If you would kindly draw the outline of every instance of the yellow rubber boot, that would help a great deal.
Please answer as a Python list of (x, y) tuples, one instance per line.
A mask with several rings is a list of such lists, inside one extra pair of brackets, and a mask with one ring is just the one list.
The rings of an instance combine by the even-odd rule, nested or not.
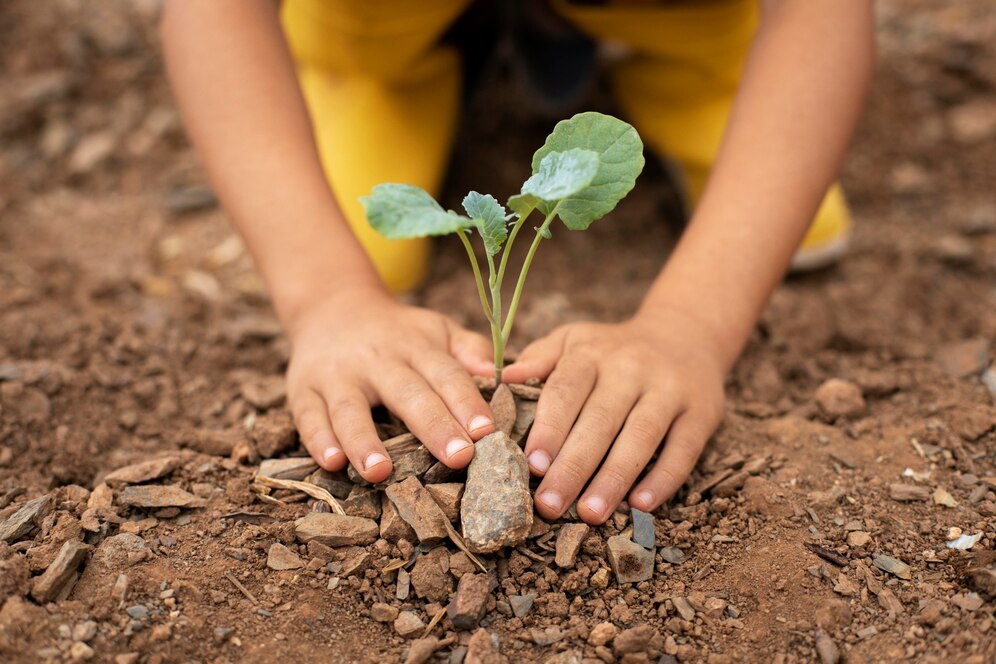
[(455, 51), (435, 46), (441, 34), (463, 9), (468, 0), (428, 0), (418, 3), (395, 1), (366, 3), (343, 0), (285, 0), (282, 9), (283, 26), (298, 65), (300, 83), (313, 123), (317, 145), (328, 181), (352, 228), (387, 285), (394, 292), (407, 292), (419, 286), (427, 275), (431, 254), (430, 239), (389, 241), (372, 230), (358, 200), (380, 182), (414, 183), (436, 196), (441, 186), (457, 123), (460, 92), (460, 63)]
[[(630, 53), (612, 68), (612, 86), (620, 107), (650, 147), (680, 164), (689, 203), (694, 206), (701, 196), (722, 140), (741, 75), (759, 21), (757, 0), (723, 0), (649, 5), (639, 0), (621, 0), (610, 6), (578, 6), (563, 0), (554, 1), (558, 11), (591, 37), (623, 44)], [(810, 269), (831, 263), (843, 253), (852, 223), (840, 186), (834, 185), (828, 192), (793, 262), (793, 269)]]

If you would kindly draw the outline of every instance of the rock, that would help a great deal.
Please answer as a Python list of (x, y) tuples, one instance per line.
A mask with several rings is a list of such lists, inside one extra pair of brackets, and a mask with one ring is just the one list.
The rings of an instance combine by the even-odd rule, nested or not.
[(382, 511), (380, 496), (378, 491), (374, 489), (366, 487), (355, 487), (350, 493), (346, 500), (342, 504), (343, 509), (348, 515), (373, 519), (379, 519)]
[(817, 404), (824, 415), (833, 418), (849, 418), (859, 416), (865, 412), (866, 405), (860, 388), (851, 382), (836, 378), (832, 378), (820, 385), (814, 395)]
[[(292, 458), (270, 459), (262, 461), (257, 472), (258, 475), (271, 478), (300, 481), (310, 477), (319, 466), (309, 457), (290, 457)], [(317, 486), (323, 486), (317, 482), (311, 481)]]
[(87, 661), (91, 659), (95, 656), (95, 651), (90, 646), (83, 642), (79, 641), (73, 643), (69, 650), (70, 659), (74, 661)]
[(338, 556), (341, 561), (341, 566), (340, 574), (345, 577), (358, 576), (362, 575), (371, 565), (373, 557), (365, 548), (357, 546), (352, 546), (339, 549)]
[(426, 625), (413, 611), (402, 611), (394, 621), (394, 627), (396, 632), (401, 636), (409, 639), (414, 638), (425, 630)]
[(382, 511), (380, 523), (380, 536), (388, 542), (395, 543), (403, 539), (412, 542), (417, 541), (417, 536), (413, 528), (401, 518), (393, 502), (384, 494), (381, 498), (381, 505)]
[(593, 588), (603, 589), (608, 586), (609, 578), (609, 569), (602, 567), (597, 570), (590, 578), (589, 583)]
[(609, 537), (607, 544), (607, 550), (609, 563), (619, 584), (638, 582), (647, 580), (652, 577), (654, 569), (654, 552), (644, 548), (627, 537), (620, 535)]
[(848, 603), (842, 600), (836, 599), (830, 599), (823, 602), (815, 612), (815, 621), (817, 626), (825, 630), (832, 631), (842, 630), (850, 625), (853, 619), (852, 612)]
[(947, 122), (955, 139), (962, 144), (973, 145), (984, 141), (996, 134), (996, 100), (988, 99), (984, 97), (978, 97), (947, 111)]
[(855, 531), (849, 532), (846, 538), (847, 544), (852, 547), (857, 548), (863, 547), (869, 544), (873, 540), (869, 532), (857, 530)]
[(951, 603), (966, 611), (972, 612), (976, 611), (982, 607), (985, 601), (976, 592), (969, 592), (971, 593), (963, 594), (959, 593), (951, 597)]
[(410, 573), (411, 584), (418, 597), (437, 602), (444, 602), (449, 599), (453, 589), (453, 579), (449, 573), (449, 554), (445, 547), (437, 547), (418, 557)]
[(384, 623), (393, 622), (399, 617), (399, 609), (386, 603), (375, 603), (371, 606), (370, 615), (373, 620)]
[[(304, 481), (324, 489), (338, 499), (343, 500), (347, 498), (355, 486), (341, 470), (335, 473), (319, 468), (305, 477)], [(264, 460), (263, 464), (269, 463)]]
[(685, 558), (685, 553), (679, 548), (670, 546), (668, 547), (662, 547), (659, 552), (662, 559), (667, 562), (673, 564), (680, 564), (684, 562)]
[(172, 456), (168, 456), (122, 467), (110, 473), (104, 477), (104, 483), (115, 488), (130, 484), (138, 484), (161, 478), (173, 472), (180, 464), (180, 458)]
[(91, 641), (97, 634), (98, 627), (97, 623), (91, 620), (88, 620), (73, 626), (72, 637), (76, 641)]
[(466, 485), (461, 507), (461, 520), (464, 538), (470, 550), (476, 553), (491, 553), (503, 547), (512, 547), (523, 543), (530, 531), (533, 521), (533, 506), (529, 483), (529, 474), (527, 461), (521, 449), (503, 432), (494, 432), (476, 443), (474, 456), (468, 468)]
[(404, 664), (423, 664), (431, 659), (437, 650), (441, 648), (444, 642), (433, 636), (417, 639), (413, 641), (409, 649), (407, 658), (405, 659)]
[(205, 501), (175, 485), (142, 485), (138, 486), (127, 486), (119, 496), (119, 503), (133, 507), (150, 508), (169, 507), (192, 508), (204, 506)]
[(588, 525), (583, 523), (569, 523), (563, 525), (557, 534), (555, 560), (556, 565), (563, 568), (571, 568), (575, 566), (578, 553), (590, 529)]
[(543, 662), (543, 664), (582, 664), (582, 660), (581, 656), (577, 651), (571, 650), (567, 650), (546, 658)]
[(508, 660), (504, 655), (500, 654), (497, 635), (493, 635), (483, 628), (477, 630), (472, 636), (468, 642), (467, 649), (463, 664), (506, 664)]
[(933, 493), (932, 496), (933, 502), (938, 505), (953, 508), (958, 506), (957, 502), (949, 492), (942, 488), (938, 487)]
[(60, 550), (55, 559), (42, 575), (35, 579), (32, 586), (31, 595), (35, 600), (42, 604), (67, 597), (79, 576), (80, 568), (85, 562), (91, 547), (78, 541), (67, 541)]
[(534, 400), (516, 399), (516, 419), (512, 429), (511, 439), (519, 445), (528, 434), (535, 419), (538, 403)]
[(435, 501), (432, 496), (422, 485), (416, 477), (410, 477), (399, 483), (390, 485), (385, 489), (385, 493), (397, 510), (398, 515), (413, 528), (419, 541), (424, 544), (434, 544), (446, 539), (448, 532), (446, 526), (447, 518)]
[(304, 544), (314, 540), (331, 547), (337, 547), (355, 545), (367, 545), (372, 543), (377, 539), (379, 532), (378, 524), (371, 519), (327, 513), (312, 512), (294, 521), (294, 530), (296, 538)]
[(100, 543), (95, 551), (88, 567), (96, 569), (105, 574), (110, 574), (116, 571), (129, 566), (140, 560), (144, 560), (149, 554), (149, 549), (144, 539), (136, 535), (127, 533), (120, 533), (104, 540)]
[(931, 497), (931, 492), (928, 488), (914, 485), (899, 483), (893, 483), (889, 485), (890, 497), (894, 500), (906, 502), (917, 501), (928, 501)]
[(613, 624), (609, 622), (603, 622), (594, 626), (591, 630), (587, 639), (587, 643), (592, 646), (605, 646), (612, 642), (618, 632), (618, 628)]
[(622, 657), (630, 653), (643, 653), (648, 649), (651, 640), (657, 635), (656, 631), (652, 626), (644, 624), (620, 632), (614, 639), (614, 649), (618, 657)]
[(692, 621), (695, 617), (695, 610), (685, 597), (676, 596), (672, 598), (672, 602), (675, 608), (683, 619), (687, 621)]
[[(390, 452), (393, 466), (392, 472), (382, 484), (388, 485), (400, 482), (410, 477), (421, 477), (427, 474), (429, 469), (433, 466), (435, 459), (427, 449), (420, 444), (417, 448), (401, 452)], [(412, 434), (403, 434), (407, 437)]]
[(515, 595), (509, 596), (508, 600), (514, 616), (518, 618), (522, 618), (528, 615), (532, 609), (537, 596), (534, 592), (526, 595)]
[(251, 436), (261, 457), (270, 458), (295, 449), (298, 444), (297, 430), (289, 414), (283, 411), (271, 411), (257, 418), (251, 432)]
[(441, 462), (437, 461), (421, 476), (425, 485), (445, 483), (449, 479), (455, 475), (458, 471), (450, 468)]
[(466, 574), (461, 577), (455, 594), (447, 607), (447, 615), (457, 630), (468, 630), (476, 628), (484, 614), (491, 587), (491, 580), (486, 574)]
[(236, 445), (244, 436), (242, 430), (231, 430), (202, 428), (187, 432), (183, 445), (202, 453), (214, 456), (230, 456)]
[(988, 342), (985, 338), (973, 338), (943, 346), (935, 351), (934, 358), (941, 369), (947, 374), (956, 378), (964, 378), (980, 374), (985, 371), (989, 361)]
[(816, 632), (815, 643), (817, 652), (820, 658), (821, 664), (837, 664), (840, 660), (840, 652), (838, 647), (834, 641), (828, 636), (826, 632), (821, 629)]
[(465, 552), (461, 551), (450, 555), (450, 572), (458, 581), (465, 574), (474, 573), (477, 569), (475, 565), (470, 558)]
[(396, 598), (402, 601), (407, 600), (410, 592), (410, 574), (402, 568), (398, 570), (397, 574), (396, 593)]
[(835, 584), (833, 588), (834, 592), (846, 597), (850, 597), (858, 595), (859, 589), (857, 586), (844, 572), (839, 573)]
[(633, 526), (633, 532), (632, 537), (633, 541), (649, 550), (653, 550), (656, 545), (656, 535), (654, 519), (652, 515), (632, 507), (631, 511)]
[(0, 541), (10, 544), (16, 542), (30, 534), (40, 523), (42, 519), (50, 513), (54, 506), (54, 500), (50, 494), (46, 494), (25, 503), (9, 517), (0, 524)]
[(460, 483), (444, 483), (440, 484), (427, 484), (425, 487), (432, 496), (435, 501), (450, 522), (454, 522), (459, 518), (461, 502), (464, 490), (464, 485)]
[(302, 558), (279, 542), (274, 542), (269, 549), (267, 559), (267, 566), (271, 569), (280, 571), (287, 570), (299, 569), (304, 567), (306, 563)]
[(510, 436), (516, 421), (516, 406), (515, 399), (507, 384), (501, 383), (494, 392), (490, 402), (490, 406), (495, 419), (495, 430), (502, 432)]
[(94, 488), (89, 497), (87, 503), (87, 507), (91, 509), (105, 509), (113, 507), (113, 492), (106, 483), (101, 483)]
[(113, 155), (118, 146), (118, 139), (110, 129), (86, 135), (74, 148), (68, 159), (68, 168), (70, 173), (80, 175), (87, 174)]
[(260, 410), (267, 410), (282, 405), (286, 398), (286, 386), (283, 376), (275, 375), (271, 376), (257, 377), (242, 381), (239, 385), (240, 394), (249, 404)]
[(880, 569), (896, 576), (902, 579), (907, 580), (911, 579), (911, 570), (910, 566), (900, 561), (889, 556), (879, 555), (873, 559), (873, 564)]

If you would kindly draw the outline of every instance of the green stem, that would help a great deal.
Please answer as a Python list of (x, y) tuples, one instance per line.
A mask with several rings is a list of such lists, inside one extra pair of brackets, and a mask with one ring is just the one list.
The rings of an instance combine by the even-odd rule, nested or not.
[(504, 363), (504, 341), (501, 331), (502, 306), (501, 301), (501, 281), (495, 269), (493, 257), (489, 256), (489, 262), (491, 297), (493, 315), (491, 322), (491, 331), (493, 346), (496, 384), (501, 382), (502, 371)]
[(464, 231), (460, 229), (457, 233), (465, 247), (472, 266), (479, 293), (480, 298), (485, 315), (489, 323), (493, 328), (496, 323), (491, 307), (488, 302), (486, 291), (476, 255)]
[(519, 231), (527, 218), (535, 208), (530, 206), (523, 214), (520, 214), (510, 233), (507, 241), (503, 250), (498, 276), (499, 283), (503, 283), (506, 268), (511, 251), (510, 251)]
[(523, 263), (506, 318), (502, 329), (501, 336), (503, 345), (508, 341), (527, 274), (537, 249), (559, 208), (559, 202), (545, 218), (541, 227), (536, 231), (536, 235)]

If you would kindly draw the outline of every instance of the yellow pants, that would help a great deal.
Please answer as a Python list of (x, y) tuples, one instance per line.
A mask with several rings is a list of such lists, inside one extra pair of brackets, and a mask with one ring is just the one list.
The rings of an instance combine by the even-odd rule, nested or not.
[[(438, 196), (457, 125), (460, 97), (460, 64), (457, 52), (438, 44), (441, 35), (472, 0), (284, 0), (282, 22), (298, 67), (301, 85), (312, 117), (319, 151), (332, 188), (353, 229), (390, 288), (398, 293), (416, 288), (426, 276), (430, 255), (430, 240), (387, 241), (369, 227), (358, 199), (380, 182), (411, 182)], [(648, 146), (681, 164), (689, 197), (693, 203), (702, 192), (720, 143), (757, 21), (757, 0), (703, 0), (671, 3), (619, 2), (607, 6), (575, 5), (563, 0), (552, 0), (555, 10), (592, 38), (625, 44), (631, 54), (611, 68), (611, 85), (626, 119), (633, 123)], [(829, 192), (804, 243), (818, 244), (848, 221), (848, 213), (840, 189), (835, 185)]]

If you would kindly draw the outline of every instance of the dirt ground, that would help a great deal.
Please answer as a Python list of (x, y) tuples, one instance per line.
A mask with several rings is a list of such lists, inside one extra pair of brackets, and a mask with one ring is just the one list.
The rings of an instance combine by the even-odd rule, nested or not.
[[(0, 526), (32, 499), (51, 496), (24, 532), (0, 542), (0, 659), (5, 661), (250, 662), (295, 659), (352, 662), (403, 661), (412, 642), (370, 615), (375, 602), (410, 611), (428, 623), (441, 603), (414, 597), (397, 600), (397, 573), (380, 570), (412, 552), (383, 540), (370, 546), (366, 571), (340, 576), (342, 564), (295, 543), (292, 521), (311, 510), (307, 502), (264, 503), (249, 490), (258, 455), (294, 453), (263, 434), (288, 426), (279, 397), (260, 405), (248, 386), (281, 374), (289, 352), (250, 261), (210, 196), (164, 81), (155, 30), (158, 1), (9, 0), (0, 7), (0, 447)], [(968, 584), (966, 573), (996, 547), (996, 297), (996, 16), (987, 0), (884, 0), (878, 4), (879, 59), (874, 89), (841, 177), (858, 223), (852, 251), (841, 265), (818, 274), (791, 278), (778, 290), (728, 383), (727, 415), (685, 491), (655, 514), (659, 546), (681, 548), (681, 563), (657, 557), (655, 578), (638, 584), (590, 583), (605, 563), (605, 538), (626, 527), (628, 512), (589, 534), (573, 571), (553, 566), (548, 543), (496, 557), (498, 583), (482, 623), (512, 662), (832, 661), (832, 648), (846, 661), (996, 662), (994, 599)], [(675, 239), (660, 210), (674, 209), (664, 181), (649, 174), (614, 215), (585, 234), (558, 233), (532, 271), (518, 330), (518, 344), (571, 319), (620, 319), (632, 311)], [(470, 109), (451, 189), (510, 193), (551, 122)], [(152, 485), (178, 484), (198, 498), (193, 509), (128, 507), (119, 486), (100, 485), (110, 470), (165, 454), (173, 467)], [(416, 299), (481, 329), (472, 281), (458, 244), (443, 242), (432, 282)], [(89, 545), (67, 569), (69, 593), (46, 592), (40, 577), (66, 541)], [(459, 661), (472, 634), (443, 619), (432, 634), (445, 640), (436, 661)], [(280, 572), (267, 567), (267, 553), (276, 541), (313, 563)], [(953, 528), (981, 536), (970, 554), (945, 547)], [(513, 616), (509, 596), (537, 594), (531, 613)], [(804, 545), (819, 544), (838, 556), (835, 564)]]

